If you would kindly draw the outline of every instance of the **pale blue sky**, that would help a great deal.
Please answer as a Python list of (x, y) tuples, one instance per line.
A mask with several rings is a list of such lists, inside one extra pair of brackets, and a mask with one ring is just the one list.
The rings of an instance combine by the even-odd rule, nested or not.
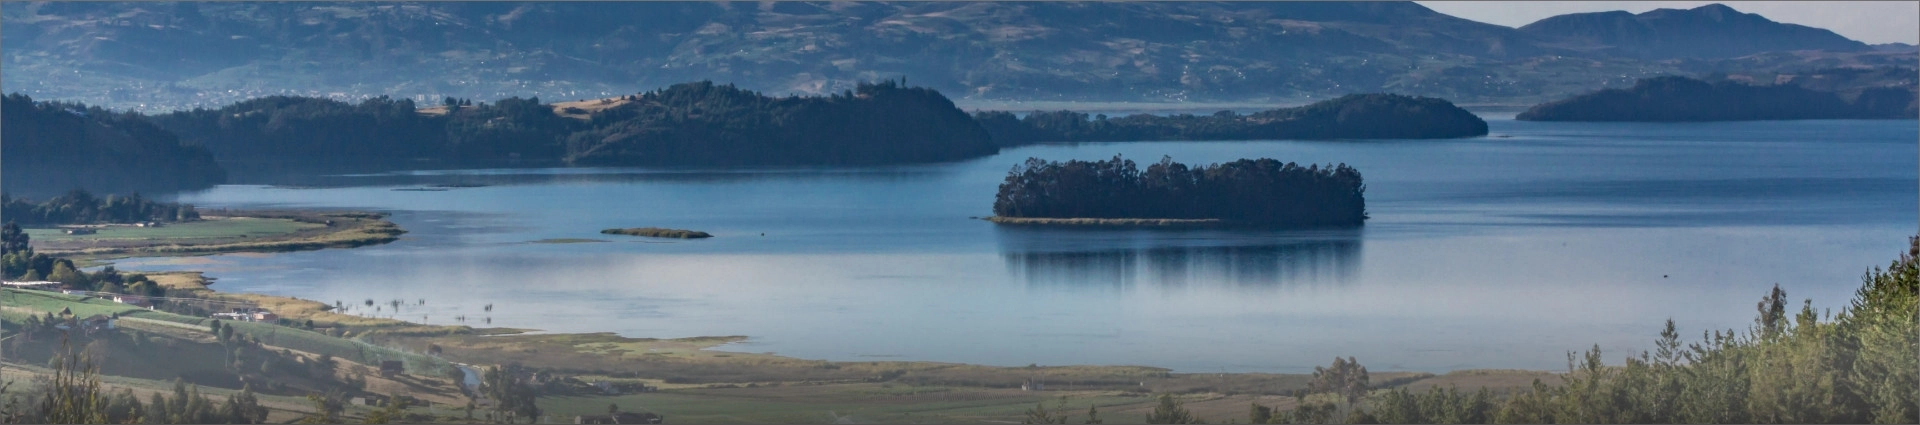
[(1920, 43), (1920, 1), (1604, 1), (1416, 1), (1428, 8), (1457, 17), (1504, 26), (1516, 27), (1558, 14), (1622, 10), (1639, 13), (1661, 8), (1689, 9), (1707, 4), (1722, 3), (1742, 12), (1759, 14), (1775, 21), (1828, 29), (1848, 38), (1872, 44), (1896, 42), (1912, 44)]

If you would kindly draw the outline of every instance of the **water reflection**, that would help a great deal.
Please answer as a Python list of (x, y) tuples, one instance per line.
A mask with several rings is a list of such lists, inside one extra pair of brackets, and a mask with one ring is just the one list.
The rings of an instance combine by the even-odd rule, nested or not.
[(1185, 287), (1191, 285), (1219, 285), (1250, 288), (1349, 284), (1356, 277), (1361, 257), (1361, 230), (1315, 231), (1226, 230), (1139, 230), (1048, 228), (1000, 226), (996, 231), (1002, 257), (1009, 273), (1025, 280), (1029, 287), (1069, 287), (1126, 290), (1142, 285), (1165, 287)]

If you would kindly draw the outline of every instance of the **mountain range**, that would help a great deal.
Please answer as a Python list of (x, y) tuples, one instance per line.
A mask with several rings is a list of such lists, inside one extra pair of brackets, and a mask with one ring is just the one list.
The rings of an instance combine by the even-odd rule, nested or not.
[(1724, 6), (1561, 15), (1515, 29), (1461, 19), (1409, 2), (239, 2), (122, 3), (7, 3), (0, 33), (8, 48), (0, 56), (0, 90), (132, 110), (216, 107), (266, 95), (307, 95), (355, 100), (388, 95), (432, 105), (444, 97), (495, 99), (516, 96), (571, 100), (632, 94), (686, 81), (712, 80), (772, 94), (820, 95), (844, 92), (865, 81), (899, 78), (943, 92), (961, 104), (1028, 101), (1305, 103), (1352, 93), (1383, 92), (1444, 98), (1461, 103), (1530, 104), (1665, 74), (1788, 73), (1840, 67), (1903, 67), (1906, 76), (1917, 59), (1911, 45), (1871, 46), (1822, 29), (1776, 22)]

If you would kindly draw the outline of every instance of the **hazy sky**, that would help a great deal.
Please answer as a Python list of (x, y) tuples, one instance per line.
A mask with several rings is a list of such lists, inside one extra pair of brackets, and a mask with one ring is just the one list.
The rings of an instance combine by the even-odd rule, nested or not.
[(1689, 9), (1707, 4), (1720, 3), (1746, 13), (1756, 13), (1774, 21), (1827, 29), (1849, 38), (1871, 44), (1896, 42), (1912, 44), (1920, 43), (1920, 1), (1596, 1), (1416, 1), (1430, 9), (1453, 16), (1487, 23), (1516, 27), (1558, 14), (1622, 10), (1639, 13), (1661, 8)]

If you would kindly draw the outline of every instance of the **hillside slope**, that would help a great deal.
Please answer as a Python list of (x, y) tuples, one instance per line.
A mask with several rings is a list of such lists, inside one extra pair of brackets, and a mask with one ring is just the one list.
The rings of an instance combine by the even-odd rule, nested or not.
[(4, 192), (19, 196), (50, 196), (78, 188), (104, 192), (158, 192), (205, 188), (225, 181), (226, 172), (205, 148), (183, 144), (177, 136), (154, 125), (142, 116), (114, 112), (77, 103), (37, 102), (27, 95), (9, 94), (0, 107), (0, 128), (4, 128), (4, 140), (0, 140), (0, 158), (5, 158), (5, 166), (0, 169), (0, 180), (4, 180)]
[[(1889, 55), (1908, 65), (1913, 53), (1873, 52), (1826, 32), (1717, 9), (1705, 11), (1725, 19), (1675, 17), (1594, 36), (1555, 19), (1521, 30), (1459, 19), (1410, 2), (523, 2), (323, 3), (215, 2), (211, 3), (34, 3), (5, 8), (0, 83), (7, 90), (134, 109), (215, 106), (273, 94), (357, 99), (386, 95), (432, 104), (444, 97), (495, 99), (513, 96), (566, 100), (608, 97), (685, 81), (730, 81), (750, 90), (776, 94), (820, 95), (853, 89), (856, 83), (903, 76), (964, 101), (1027, 100), (1161, 102), (1206, 100), (1308, 102), (1352, 93), (1391, 92), (1471, 102), (1531, 102), (1593, 89), (1628, 86), (1637, 78), (1681, 71), (1681, 64), (1647, 59), (1674, 58), (1715, 62), (1756, 53), (1750, 47), (1831, 48), (1848, 55)], [(1669, 25), (1696, 25), (1704, 47), (1671, 46)], [(1723, 49), (1713, 40), (1751, 40), (1740, 49)]]
[(1743, 13), (1721, 4), (1712, 4), (1690, 9), (1658, 9), (1638, 14), (1621, 11), (1570, 14), (1551, 17), (1520, 27), (1520, 32), (1551, 40), (1558, 40), (1564, 45), (1593, 53), (1617, 55), (1645, 59), (1715, 58), (1737, 57), (1776, 51), (1815, 50), (1858, 52), (1873, 50), (1867, 44), (1845, 38), (1829, 30), (1776, 22), (1756, 14)]

